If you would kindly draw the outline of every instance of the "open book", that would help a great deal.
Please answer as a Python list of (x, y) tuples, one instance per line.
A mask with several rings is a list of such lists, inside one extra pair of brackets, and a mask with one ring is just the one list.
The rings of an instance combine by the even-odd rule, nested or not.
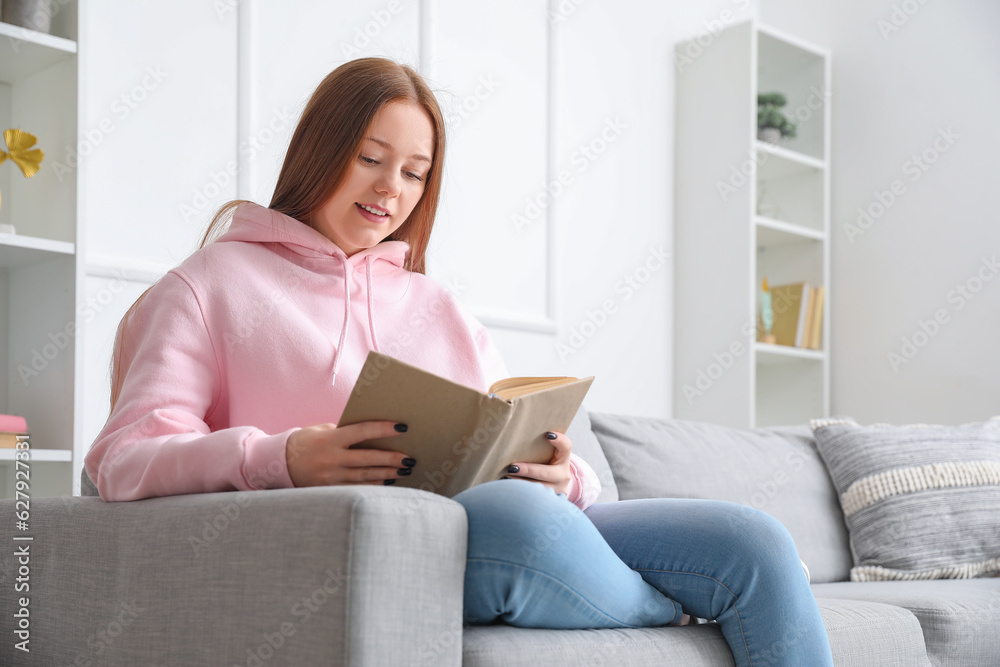
[(396, 485), (426, 490), (450, 497), (473, 486), (504, 477), (508, 465), (516, 461), (542, 463), (550, 461), (555, 449), (545, 437), (545, 431), (565, 432), (579, 408), (594, 378), (550, 377), (507, 378), (494, 383), (486, 393), (464, 386), (377, 352), (370, 351), (338, 424), (345, 425), (374, 420), (388, 420), (408, 424), (408, 430), (403, 435), (366, 441), (353, 446), (404, 452), (418, 461), (410, 476), (397, 478)]

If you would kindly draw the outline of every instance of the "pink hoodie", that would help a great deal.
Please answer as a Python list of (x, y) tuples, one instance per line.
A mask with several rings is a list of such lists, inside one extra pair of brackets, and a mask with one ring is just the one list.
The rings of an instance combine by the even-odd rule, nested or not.
[[(229, 230), (215, 242), (199, 250), (157, 282), (131, 315), (120, 364), (126, 373), (117, 404), (85, 458), (86, 469), (104, 500), (117, 501), (176, 494), (291, 487), (284, 450), (290, 434), (303, 426), (338, 421), (369, 350), (381, 351), (464, 385), (483, 390), (508, 373), (485, 328), (463, 310), (447, 290), (425, 276), (402, 269), (410, 246), (401, 241), (387, 241), (348, 257), (329, 238), (295, 219), (253, 203), (238, 206)], [(582, 509), (592, 504), (601, 490), (594, 470), (574, 454), (568, 499)]]

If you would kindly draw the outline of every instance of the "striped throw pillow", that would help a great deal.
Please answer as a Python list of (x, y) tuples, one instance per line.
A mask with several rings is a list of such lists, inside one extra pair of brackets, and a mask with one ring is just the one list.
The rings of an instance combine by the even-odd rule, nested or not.
[(1000, 416), (989, 421), (958, 426), (913, 425), (897, 426), (882, 424), (863, 426), (848, 418), (821, 419), (810, 422), (820, 452), (837, 489), (848, 529), (854, 565), (851, 571), (851, 581), (965, 578), (996, 575), (1000, 570)]

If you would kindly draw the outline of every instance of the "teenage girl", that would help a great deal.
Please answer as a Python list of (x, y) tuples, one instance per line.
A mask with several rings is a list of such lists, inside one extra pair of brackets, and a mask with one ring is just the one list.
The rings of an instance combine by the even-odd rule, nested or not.
[[(352, 445), (405, 432), (408, 425), (381, 420), (341, 427), (336, 424), (369, 350), (377, 350), (479, 390), (508, 374), (485, 328), (461, 308), (449, 292), (425, 276), (425, 256), (440, 192), (445, 145), (444, 121), (434, 95), (415, 70), (378, 57), (347, 62), (327, 76), (312, 95), (295, 130), (268, 208), (246, 201), (231, 202), (218, 211), (196, 252), (150, 287), (121, 319), (112, 360), (111, 415), (86, 457), (86, 470), (106, 502), (175, 494), (345, 484), (391, 485), (417, 463), (405, 452), (348, 448)], [(717, 620), (738, 665), (833, 665), (826, 633), (788, 530), (769, 515), (732, 503), (683, 499), (653, 499), (594, 504), (601, 485), (563, 433), (547, 433), (555, 452), (547, 465), (511, 461), (507, 478), (475, 487), (454, 497), (468, 511), (469, 531), (464, 610), (468, 624), (502, 623), (535, 628), (628, 628), (678, 624), (685, 614)], [(537, 535), (552, 535), (540, 549)]]

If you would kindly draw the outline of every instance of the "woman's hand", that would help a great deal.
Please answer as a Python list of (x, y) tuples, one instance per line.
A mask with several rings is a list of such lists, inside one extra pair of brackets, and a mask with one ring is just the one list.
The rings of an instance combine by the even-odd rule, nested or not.
[(348, 449), (352, 445), (373, 439), (401, 435), (407, 426), (389, 421), (370, 421), (341, 427), (331, 423), (320, 424), (302, 428), (291, 433), (286, 444), (286, 458), (289, 475), (295, 487), (329, 485), (360, 484), (384, 485), (393, 483), (398, 477), (409, 475), (416, 462), (403, 453), (373, 449)]
[(571, 477), (570, 462), (572, 443), (564, 434), (548, 432), (546, 436), (556, 449), (548, 464), (515, 462), (508, 469), (506, 477), (538, 482), (558, 493), (566, 494)]

